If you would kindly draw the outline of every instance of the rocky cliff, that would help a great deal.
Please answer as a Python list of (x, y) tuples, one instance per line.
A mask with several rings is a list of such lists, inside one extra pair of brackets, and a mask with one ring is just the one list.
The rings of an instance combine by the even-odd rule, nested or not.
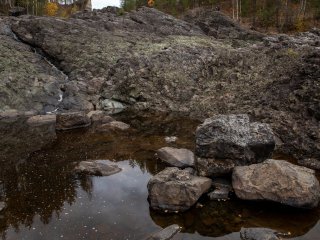
[(109, 106), (110, 99), (132, 108), (183, 112), (193, 117), (203, 118), (219, 113), (247, 113), (254, 119), (270, 123), (277, 137), (277, 147), (281, 152), (303, 156), (320, 157), (320, 134), (319, 130), (320, 110), (320, 31), (316, 29), (312, 31), (294, 36), (281, 35), (267, 36), (243, 28), (219, 12), (204, 10), (187, 14), (180, 20), (151, 8), (142, 8), (136, 11), (122, 14), (115, 8), (106, 8), (101, 10), (76, 14), (69, 19), (25, 16), (17, 18), (0, 18), (0, 111), (15, 109), (23, 111), (34, 110), (41, 112), (55, 111), (103, 109)]

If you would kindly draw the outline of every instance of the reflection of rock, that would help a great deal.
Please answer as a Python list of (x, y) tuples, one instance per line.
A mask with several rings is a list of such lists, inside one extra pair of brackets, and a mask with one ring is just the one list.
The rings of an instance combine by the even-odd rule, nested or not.
[(217, 177), (218, 176), (222, 176), (227, 174), (231, 174), (233, 169), (235, 166), (235, 162), (229, 159), (225, 159), (221, 160), (222, 159), (202, 158), (198, 157), (197, 159), (196, 157), (196, 167), (198, 172), (200, 176), (213, 176)]
[(241, 240), (279, 240), (282, 238), (278, 237), (277, 232), (271, 229), (263, 228), (242, 228), (240, 232)]
[(78, 173), (86, 174), (90, 175), (101, 176), (107, 176), (115, 174), (121, 171), (121, 167), (120, 169), (117, 165), (111, 165), (105, 160), (96, 160), (92, 161), (83, 161), (78, 164), (79, 165), (75, 167), (75, 171)]
[(35, 127), (33, 126), (50, 125), (55, 125), (56, 123), (56, 115), (36, 115), (31, 117), (27, 120), (27, 125)]
[(314, 158), (309, 158), (305, 159), (300, 159), (298, 160), (298, 164), (303, 166), (309, 168), (316, 170), (320, 170), (320, 161)]
[(172, 225), (171, 225), (160, 231), (151, 235), (151, 236), (146, 239), (148, 240), (169, 240), (173, 238), (176, 234), (180, 232), (181, 228), (176, 224)]
[(130, 125), (127, 124), (123, 122), (117, 121), (111, 121), (111, 122), (100, 125), (96, 127), (96, 131), (101, 132), (107, 132), (111, 130), (126, 130), (130, 128)]
[(0, 202), (0, 213), (6, 206), (4, 202)]
[(160, 210), (177, 211), (184, 211), (188, 209), (195, 204), (202, 194), (208, 191), (211, 186), (211, 179), (206, 178), (202, 177), (193, 176), (188, 170), (180, 170), (175, 167), (167, 168), (156, 175), (152, 177), (148, 183), (148, 187), (150, 203), (151, 208)]
[(173, 166), (181, 168), (190, 167), (194, 166), (194, 156), (193, 152), (187, 149), (181, 149), (168, 147), (164, 147), (158, 150), (157, 151), (157, 156), (163, 161)]
[(318, 205), (320, 198), (320, 187), (314, 171), (304, 167), (297, 166), (285, 161), (271, 159), (259, 164), (254, 164), (249, 166), (235, 167), (232, 176), (232, 184), (236, 194), (240, 198), (246, 200), (269, 200), (296, 207), (309, 208), (313, 208)]
[(247, 165), (253, 163), (261, 162), (271, 156), (275, 146), (275, 143), (272, 131), (267, 124), (259, 123), (250, 123), (248, 115), (242, 114), (237, 115), (219, 115), (205, 120), (204, 123), (198, 126), (196, 133), (196, 155), (200, 157), (198, 161), (197, 168), (202, 176), (213, 176), (230, 173), (234, 165)]
[(87, 127), (91, 125), (91, 121), (89, 117), (83, 112), (71, 112), (67, 113), (62, 113), (57, 115), (57, 120), (56, 129), (59, 130), (66, 130), (78, 128), (82, 128)]

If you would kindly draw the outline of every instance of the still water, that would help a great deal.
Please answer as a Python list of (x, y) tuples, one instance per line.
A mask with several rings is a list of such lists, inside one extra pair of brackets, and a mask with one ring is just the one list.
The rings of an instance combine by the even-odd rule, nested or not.
[[(320, 239), (320, 208), (312, 210), (299, 210), (274, 204), (247, 202), (235, 199), (225, 202), (210, 201), (204, 197), (200, 200), (204, 207), (191, 209), (182, 214), (166, 214), (150, 210), (147, 198), (147, 183), (151, 176), (164, 169), (165, 165), (154, 157), (155, 150), (165, 146), (194, 148), (194, 132), (199, 122), (179, 116), (163, 114), (147, 114), (138, 116), (132, 113), (125, 113), (114, 117), (131, 125), (131, 129), (124, 131), (96, 132), (95, 128), (81, 129), (55, 133), (53, 128), (27, 127), (24, 118), (0, 123), (1, 138), (0, 143), (0, 201), (6, 202), (6, 207), (0, 214), (0, 236), (4, 239), (33, 239), (67, 239), (142, 240), (154, 232), (175, 223), (182, 227), (182, 232), (176, 239), (192, 240), (213, 239), (239, 239), (240, 227), (267, 227), (283, 232), (290, 232), (293, 239), (313, 240)], [(72, 172), (76, 162), (89, 159), (107, 159), (121, 167), (122, 171), (114, 175), (103, 177), (79, 176)], [(166, 143), (165, 136), (175, 136), (179, 138), (176, 143)]]

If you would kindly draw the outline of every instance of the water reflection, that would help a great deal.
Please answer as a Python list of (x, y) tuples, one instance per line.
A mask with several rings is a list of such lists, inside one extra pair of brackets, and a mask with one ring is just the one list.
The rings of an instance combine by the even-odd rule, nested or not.
[[(179, 239), (239, 239), (239, 230), (243, 227), (268, 227), (284, 232), (290, 231), (293, 236), (305, 236), (298, 239), (314, 239), (320, 228), (319, 224), (320, 208), (310, 211), (293, 209), (273, 204), (246, 202), (235, 200), (227, 202), (211, 202), (204, 197), (201, 201), (204, 208), (194, 208), (182, 214), (165, 214), (150, 210), (147, 198), (147, 183), (151, 176), (164, 169), (165, 165), (154, 158), (155, 150), (168, 145), (193, 149), (194, 131), (199, 122), (175, 116), (158, 114), (150, 116), (121, 115), (116, 118), (132, 125), (131, 131), (96, 132), (91, 128), (57, 133), (57, 141), (46, 141), (48, 135), (46, 130), (24, 130), (24, 119), (12, 125), (16, 130), (9, 128), (6, 124), (5, 139), (1, 141), (1, 154), (5, 161), (0, 161), (0, 201), (6, 201), (7, 208), (0, 214), (0, 233), (3, 239), (121, 239), (143, 239), (149, 234), (175, 222), (184, 228)], [(77, 176), (72, 171), (77, 162), (89, 159), (111, 159), (123, 169), (120, 173), (106, 177)], [(169, 144), (164, 141), (165, 136), (178, 136), (178, 142)], [(22, 140), (30, 143), (23, 145)], [(27, 161), (20, 161), (28, 156)], [(2, 146), (9, 146), (10, 141), (12, 148)]]

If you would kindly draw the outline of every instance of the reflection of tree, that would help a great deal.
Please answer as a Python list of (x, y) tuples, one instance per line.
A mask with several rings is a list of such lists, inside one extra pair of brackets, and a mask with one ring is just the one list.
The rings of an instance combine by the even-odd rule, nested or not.
[(1, 196), (5, 195), (7, 207), (4, 213), (4, 218), (0, 219), (0, 232), (4, 232), (10, 225), (18, 231), (21, 224), (31, 228), (35, 215), (39, 215), (41, 221), (45, 224), (49, 223), (54, 213), (59, 216), (62, 211), (65, 203), (71, 204), (76, 200), (77, 188), (80, 184), (84, 190), (91, 194), (92, 184), (90, 177), (78, 177), (72, 173), (73, 163), (65, 164), (61, 163), (57, 164), (51, 159), (41, 159), (35, 158), (17, 166), (12, 164), (12, 165), (0, 168), (0, 178), (2, 182)]

